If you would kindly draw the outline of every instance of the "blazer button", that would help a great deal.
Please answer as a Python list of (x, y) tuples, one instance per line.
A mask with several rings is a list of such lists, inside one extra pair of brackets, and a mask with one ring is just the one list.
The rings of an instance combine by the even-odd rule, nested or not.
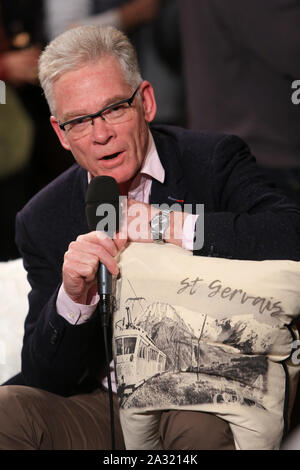
[(58, 337), (58, 331), (56, 330), (54, 330), (50, 338), (50, 344), (54, 345), (55, 344), (56, 344)]

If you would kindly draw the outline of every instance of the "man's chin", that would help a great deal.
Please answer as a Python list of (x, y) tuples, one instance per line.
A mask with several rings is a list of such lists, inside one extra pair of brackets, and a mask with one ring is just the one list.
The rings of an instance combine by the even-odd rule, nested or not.
[(130, 171), (124, 169), (118, 168), (105, 169), (105, 171), (102, 167), (101, 169), (97, 168), (90, 172), (92, 176), (92, 177), (99, 176), (109, 176), (115, 179), (118, 185), (122, 186), (126, 186), (132, 182), (136, 174), (136, 172)]

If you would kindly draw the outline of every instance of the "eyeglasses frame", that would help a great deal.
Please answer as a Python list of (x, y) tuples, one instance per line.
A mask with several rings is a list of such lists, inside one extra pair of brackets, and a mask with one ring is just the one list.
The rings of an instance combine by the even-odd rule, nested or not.
[(129, 106), (131, 106), (136, 94), (139, 89), (140, 85), (139, 85), (134, 92), (130, 98), (121, 100), (106, 107), (95, 113), (84, 115), (67, 121), (63, 123), (59, 123), (59, 126), (61, 130), (66, 131), (65, 126), (81, 120), (89, 118), (93, 120), (94, 119), (98, 117), (101, 117), (104, 122), (105, 118), (100, 115), (104, 113), (104, 112), (115, 107), (123, 104), (128, 103)]

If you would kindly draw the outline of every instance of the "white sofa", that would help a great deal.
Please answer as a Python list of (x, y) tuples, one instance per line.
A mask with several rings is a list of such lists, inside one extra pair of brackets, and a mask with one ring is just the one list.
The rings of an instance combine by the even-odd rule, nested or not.
[(21, 359), (20, 355), (21, 351), (24, 328), (24, 322), (28, 309), (28, 304), (27, 295), (30, 289), (26, 276), (26, 272), (23, 267), (23, 264), (21, 259), (5, 262), (0, 262), (0, 384), (1, 384), (20, 371)]

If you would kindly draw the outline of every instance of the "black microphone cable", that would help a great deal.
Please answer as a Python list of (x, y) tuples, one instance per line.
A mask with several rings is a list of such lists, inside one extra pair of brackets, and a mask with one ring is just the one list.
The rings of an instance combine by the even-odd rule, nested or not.
[(105, 294), (101, 294), (99, 303), (98, 304), (98, 313), (100, 317), (100, 320), (103, 331), (104, 346), (105, 358), (105, 364), (107, 376), (108, 384), (109, 404), (110, 408), (111, 440), (111, 444), (112, 450), (115, 450), (115, 437), (114, 414), (113, 395), (111, 379), (111, 372), (110, 367), (111, 357), (109, 345), (110, 332), (110, 328), (112, 313), (112, 305), (111, 300), (108, 295), (106, 298)]

